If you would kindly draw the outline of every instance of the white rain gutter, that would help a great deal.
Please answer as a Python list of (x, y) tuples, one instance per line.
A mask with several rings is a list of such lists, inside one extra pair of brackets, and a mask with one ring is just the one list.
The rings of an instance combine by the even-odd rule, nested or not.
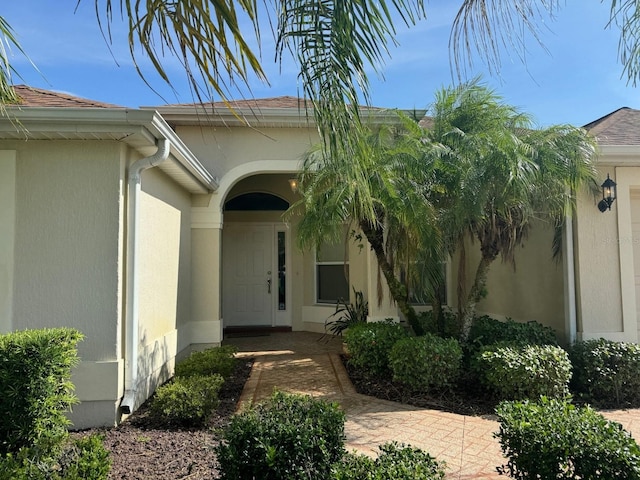
[(129, 414), (135, 410), (138, 376), (139, 311), (138, 304), (139, 281), (139, 248), (138, 235), (140, 228), (140, 206), (141, 176), (143, 171), (159, 165), (169, 157), (170, 149), (170, 143), (168, 139), (162, 138), (157, 141), (157, 150), (153, 155), (135, 161), (130, 167), (127, 180), (128, 192), (127, 257), (127, 283), (125, 331), (126, 338), (125, 355), (125, 393), (120, 405), (122, 413)]

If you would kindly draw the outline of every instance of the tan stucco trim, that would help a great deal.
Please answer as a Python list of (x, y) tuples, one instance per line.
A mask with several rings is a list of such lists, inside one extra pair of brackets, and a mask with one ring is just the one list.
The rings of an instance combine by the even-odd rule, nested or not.
[(631, 223), (631, 190), (635, 187), (640, 187), (640, 168), (634, 167), (615, 167), (615, 180), (618, 184), (617, 191), (617, 201), (618, 245), (619, 251), (623, 328), (626, 341), (637, 342), (637, 325), (634, 258)]
[(76, 367), (72, 370), (72, 382), (76, 387), (75, 394), (81, 402), (94, 401), (108, 401), (115, 402), (122, 394), (124, 386), (123, 379), (124, 359), (109, 361), (90, 361), (84, 360)]
[(16, 201), (16, 151), (0, 151), (0, 333), (12, 331), (13, 288), (15, 229)]

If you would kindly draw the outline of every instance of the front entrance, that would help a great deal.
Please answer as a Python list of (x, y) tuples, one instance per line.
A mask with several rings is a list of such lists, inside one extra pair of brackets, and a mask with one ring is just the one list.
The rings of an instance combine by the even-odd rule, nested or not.
[(287, 263), (286, 232), (283, 224), (231, 224), (225, 224), (223, 231), (223, 318), (225, 327), (267, 327), (291, 325), (288, 304), (286, 267)]

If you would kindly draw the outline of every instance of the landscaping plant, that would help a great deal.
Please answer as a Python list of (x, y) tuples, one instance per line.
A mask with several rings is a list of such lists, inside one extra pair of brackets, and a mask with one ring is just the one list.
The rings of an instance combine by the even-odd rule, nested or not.
[(195, 375), (211, 375), (218, 374), (227, 379), (234, 369), (236, 361), (235, 354), (237, 349), (233, 346), (227, 345), (194, 352), (188, 357), (176, 364), (175, 369), (175, 376), (180, 377), (185, 377)]
[(218, 374), (212, 375), (194, 375), (183, 377), (176, 377), (158, 388), (151, 403), (151, 413), (157, 417), (161, 418), (169, 424), (185, 426), (202, 426), (219, 404), (218, 394), (224, 381), (222, 376)]
[(555, 331), (550, 327), (543, 325), (538, 322), (532, 321), (524, 323), (507, 318), (504, 322), (486, 315), (475, 318), (471, 327), (467, 343), (476, 351), (485, 346), (503, 342), (509, 342), (514, 344), (543, 345), (557, 345), (557, 339)]
[(71, 381), (71, 369), (78, 363), (77, 344), (83, 337), (77, 330), (68, 328), (16, 331), (0, 336), (0, 390), (4, 393), (0, 399), (0, 478), (16, 480), (78, 480), (82, 479), (103, 480), (107, 478), (110, 468), (109, 452), (105, 449), (101, 437), (93, 436), (77, 439), (70, 439), (67, 429), (70, 423), (66, 415), (73, 404), (77, 402)]
[(358, 454), (348, 454), (342, 461), (335, 464), (331, 480), (436, 480), (445, 478), (445, 473), (442, 464), (420, 449), (392, 442), (379, 446), (380, 454), (375, 460), (367, 456)]
[(364, 300), (364, 294), (360, 291), (356, 291), (354, 287), (355, 303), (348, 303), (343, 300), (338, 301), (336, 307), (336, 311), (329, 317), (325, 323), (325, 330), (334, 335), (341, 335), (349, 328), (357, 324), (366, 323), (368, 314), (368, 302)]
[(430, 334), (419, 337), (408, 337), (398, 340), (393, 346), (389, 355), (389, 362), (393, 375), (393, 379), (402, 383), (411, 389), (425, 391), (431, 388), (440, 388), (453, 385), (459, 377), (461, 370), (463, 352), (458, 341), (454, 338), (444, 339)]
[(572, 380), (572, 387), (590, 401), (603, 406), (640, 406), (640, 345), (634, 343), (618, 342), (602, 339), (576, 342), (570, 350), (570, 356), (574, 369), (574, 376)]
[(70, 423), (66, 414), (77, 401), (71, 381), (71, 369), (78, 363), (77, 344), (84, 337), (76, 330), (68, 328), (57, 329), (27, 330), (0, 335), (0, 392), (0, 454), (17, 453), (22, 447), (33, 448), (41, 452), (55, 456), (67, 436), (67, 429)]
[(640, 480), (640, 449), (634, 439), (618, 423), (609, 421), (589, 407), (579, 407), (562, 400), (543, 398), (536, 402), (504, 402), (496, 409), (500, 426), (499, 431), (495, 436), (499, 439), (503, 453), (508, 459), (507, 465), (499, 468), (500, 472), (516, 479), (527, 480), (531, 479), (630, 480)]
[(347, 345), (350, 355), (349, 362), (358, 368), (371, 375), (385, 375), (390, 373), (389, 360), (389, 355), (394, 344), (399, 340), (408, 336), (407, 331), (400, 325), (389, 320), (381, 322), (373, 322), (355, 325), (346, 332), (344, 341)]
[(571, 364), (566, 351), (559, 347), (548, 345), (526, 345), (522, 346), (517, 344), (500, 343), (486, 347), (477, 354), (475, 368), (482, 382), (493, 390), (502, 400), (525, 399), (536, 399), (541, 396), (560, 398), (568, 397), (569, 392), (569, 382), (571, 378)]
[(330, 403), (307, 396), (276, 391), (268, 400), (233, 417), (223, 432), (223, 438), (216, 450), (223, 480), (251, 479), (270, 480), (301, 480), (330, 478), (331, 466), (345, 455), (344, 444), (344, 414), (336, 403)]

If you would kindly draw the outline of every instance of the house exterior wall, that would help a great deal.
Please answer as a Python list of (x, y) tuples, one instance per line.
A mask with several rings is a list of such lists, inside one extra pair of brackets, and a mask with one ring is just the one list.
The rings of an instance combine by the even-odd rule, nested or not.
[[(549, 226), (541, 222), (536, 222), (524, 244), (516, 249), (515, 256), (516, 269), (509, 263), (503, 263), (499, 257), (490, 267), (486, 285), (487, 295), (476, 307), (478, 314), (487, 314), (499, 319), (510, 318), (519, 322), (536, 321), (555, 329), (561, 341), (566, 337), (564, 302), (563, 270), (561, 261), (557, 262), (552, 258), (552, 246), (553, 231)], [(480, 257), (479, 243), (467, 243), (467, 290), (471, 286)], [(456, 277), (459, 258), (455, 257), (451, 270)], [(457, 305), (457, 299), (452, 290), (450, 305)], [(457, 277), (452, 285), (457, 285)]]
[[(75, 407), (72, 420), (82, 426), (85, 407), (94, 415), (91, 421), (98, 424), (113, 423), (122, 380), (122, 359), (119, 338), (123, 313), (122, 282), (122, 224), (124, 216), (124, 196), (123, 192), (124, 156), (121, 145), (117, 142), (61, 141), (1, 142), (0, 149), (15, 152), (14, 208), (15, 212), (13, 251), (12, 297), (10, 318), (2, 320), (3, 331), (64, 326), (78, 328), (85, 336), (78, 349), (82, 364), (74, 371), (73, 380), (77, 395), (84, 404)], [(3, 163), (5, 171), (10, 162)]]
[(16, 152), (12, 150), (0, 150), (0, 223), (1, 227), (0, 232), (0, 332), (11, 332), (13, 304), (14, 272), (14, 257), (16, 210)]
[(575, 241), (576, 246), (578, 337), (584, 339), (598, 338), (602, 337), (612, 340), (638, 342), (638, 325), (636, 307), (635, 277), (638, 273), (634, 267), (635, 259), (634, 246), (639, 240), (633, 236), (632, 228), (633, 206), (632, 195), (640, 190), (640, 165), (640, 158), (611, 159), (605, 154), (600, 157), (599, 177), (604, 180), (608, 172), (617, 184), (618, 197), (611, 209), (601, 213), (597, 207), (598, 199), (585, 192), (581, 197), (578, 206)]
[(191, 220), (190, 216), (191, 206), (190, 195), (158, 169), (147, 169), (142, 175), (140, 202), (140, 226), (138, 239), (140, 243), (138, 305), (139, 309), (138, 340), (139, 361), (138, 365), (139, 393), (144, 400), (151, 395), (157, 386), (172, 376), (178, 348), (178, 330), (187, 329), (191, 316)]
[[(177, 133), (204, 165), (219, 178), (220, 188), (211, 196), (201, 196), (195, 199), (192, 222), (194, 243), (193, 254), (199, 264), (194, 269), (193, 316), (198, 331), (217, 332), (217, 336), (209, 335), (206, 343), (221, 342), (223, 325), (221, 299), (222, 271), (222, 240), (224, 225), (228, 222), (283, 222), (280, 213), (268, 212), (223, 212), (224, 203), (238, 194), (253, 191), (272, 193), (292, 202), (296, 200), (287, 180), (300, 170), (302, 156), (319, 138), (314, 128), (261, 128), (257, 130), (244, 127), (189, 127), (181, 126), (176, 128)], [(322, 330), (327, 307), (323, 307), (320, 316), (305, 310), (303, 295), (306, 283), (313, 281), (313, 274), (308, 271), (304, 256), (296, 246), (296, 221), (292, 218), (288, 231), (291, 267), (289, 277), (293, 284), (291, 303), (291, 327), (296, 330), (308, 329), (307, 319), (313, 317), (316, 325), (322, 315)]]

